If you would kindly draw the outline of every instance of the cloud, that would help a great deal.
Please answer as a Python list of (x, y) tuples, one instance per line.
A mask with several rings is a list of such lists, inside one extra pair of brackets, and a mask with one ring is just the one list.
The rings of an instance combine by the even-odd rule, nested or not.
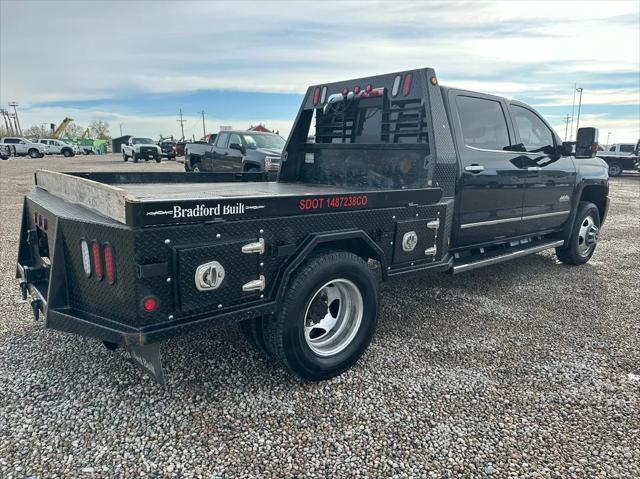
[[(304, 93), (306, 85), (434, 65), (444, 84), (535, 100), (539, 105), (571, 104), (574, 81), (585, 89), (584, 105), (636, 104), (640, 87), (640, 5), (636, 2), (594, 2), (583, 8), (572, 2), (284, 2), (153, 2), (93, 1), (90, 8), (79, 8), (76, 1), (49, 2), (4, 0), (0, 2), (0, 104), (17, 99), (27, 109), (48, 102), (68, 102), (72, 105), (80, 100), (110, 100), (121, 114), (141, 118), (162, 118), (160, 113), (129, 108), (123, 98), (215, 90), (272, 93)], [(40, 18), (37, 30), (23, 28), (27, 18)], [(221, 116), (238, 117), (230, 110), (221, 112)], [(631, 77), (618, 89), (618, 78)], [(609, 79), (612, 85), (598, 86)]]

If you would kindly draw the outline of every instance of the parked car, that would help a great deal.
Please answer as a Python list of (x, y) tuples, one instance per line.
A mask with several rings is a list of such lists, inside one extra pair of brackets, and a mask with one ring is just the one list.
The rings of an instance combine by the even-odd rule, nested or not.
[(176, 142), (176, 157), (184, 157), (185, 151), (184, 152), (186, 146), (188, 142), (184, 140), (179, 140), (181, 141)]
[[(110, 350), (123, 345), (137, 364), (163, 383), (160, 341), (215, 326), (224, 328), (235, 322), (263, 354), (305, 380), (321, 381), (343, 373), (364, 354), (375, 334), (380, 306), (379, 280), (404, 279), (420, 274), (461, 273), (550, 249), (566, 265), (584, 265), (594, 255), (609, 206), (607, 164), (594, 157), (595, 129), (579, 129), (575, 155), (534, 108), (513, 99), (440, 86), (434, 69), (426, 68), (311, 86), (305, 94), (285, 150), (278, 181), (266, 181), (266, 174), (250, 172), (186, 173), (95, 172), (67, 174), (38, 170), (34, 190), (26, 196), (18, 244), (17, 273), (24, 300), (30, 294), (34, 315), (46, 314), (45, 327), (101, 339)], [(531, 261), (509, 271), (508, 281), (526, 285), (526, 269), (542, 262)], [(219, 147), (246, 146), (243, 132), (228, 132)], [(266, 146), (276, 152), (279, 139), (260, 137)], [(496, 268), (486, 278), (496, 281), (505, 270)], [(567, 276), (563, 271), (546, 268), (544, 275)], [(416, 294), (428, 303), (428, 291)], [(372, 270), (369, 260), (375, 260), (381, 267)], [(306, 143), (311, 129), (315, 143)]]
[(34, 142), (28, 139), (17, 137), (4, 137), (0, 139), (0, 143), (12, 146), (13, 151), (16, 156), (29, 156), (32, 158), (41, 158), (48, 153), (49, 147), (43, 144)]
[(77, 145), (70, 144), (58, 139), (37, 139), (33, 141), (39, 143), (49, 146), (48, 147), (49, 149), (47, 154), (60, 154), (66, 157), (71, 157), (79, 153), (79, 149)]
[(597, 156), (605, 161), (609, 167), (609, 176), (616, 177), (621, 175), (624, 170), (636, 170), (639, 158), (638, 145), (640, 141), (636, 144), (630, 143), (620, 143), (612, 145), (606, 150), (597, 153)]
[(145, 161), (154, 160), (158, 163), (160, 163), (162, 155), (160, 147), (149, 138), (139, 137), (131, 137), (127, 144), (123, 144), (121, 148), (123, 159), (126, 163), (130, 157), (135, 164), (141, 159)]
[(12, 148), (10, 145), (0, 144), (0, 160), (7, 160), (12, 154), (13, 153)]
[(245, 172), (260, 172), (275, 173), (279, 171), (282, 152), (285, 145), (285, 140), (277, 134), (251, 131), (220, 131), (214, 142), (209, 144), (188, 144), (185, 150), (185, 171), (222, 171)]
[(169, 140), (165, 140), (158, 143), (160, 147), (162, 156), (170, 160), (175, 160), (176, 156), (176, 142)]

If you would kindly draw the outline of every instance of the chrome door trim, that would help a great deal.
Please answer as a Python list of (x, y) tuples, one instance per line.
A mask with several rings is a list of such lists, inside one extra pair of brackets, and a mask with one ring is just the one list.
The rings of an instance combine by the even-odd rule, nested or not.
[(529, 220), (547, 217), (562, 215), (569, 215), (571, 210), (566, 210), (564, 211), (547, 213), (531, 215), (502, 219), (485, 221), (481, 222), (461, 224), (460, 228), (463, 229), (477, 227), (482, 226), (486, 226), (510, 222), (525, 220)]

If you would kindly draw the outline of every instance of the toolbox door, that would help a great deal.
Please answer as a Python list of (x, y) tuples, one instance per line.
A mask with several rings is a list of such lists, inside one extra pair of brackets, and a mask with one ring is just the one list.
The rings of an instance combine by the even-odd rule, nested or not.
[(249, 238), (242, 240), (236, 240), (211, 244), (176, 247), (174, 255), (179, 278), (175, 286), (176, 302), (178, 310), (183, 313), (196, 313), (223, 310), (258, 298), (265, 287), (264, 277), (259, 274), (259, 262), (264, 253), (264, 240), (257, 238)]

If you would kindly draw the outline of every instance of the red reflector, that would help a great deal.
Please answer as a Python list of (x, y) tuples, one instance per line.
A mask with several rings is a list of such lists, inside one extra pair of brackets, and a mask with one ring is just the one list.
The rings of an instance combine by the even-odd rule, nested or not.
[(113, 248), (110, 244), (106, 243), (104, 246), (104, 255), (106, 275), (107, 280), (109, 284), (114, 284), (116, 279), (116, 273), (114, 253)]
[(39, 216), (37, 212), (34, 212), (33, 216), (34, 220), (34, 224), (38, 225), (38, 218)]
[(371, 92), (372, 88), (373, 88), (371, 84), (367, 84), (365, 88), (366, 93)]
[(342, 91), (343, 96), (346, 96), (347, 95), (349, 91), (348, 87), (344, 87)]
[(92, 251), (94, 266), (95, 275), (97, 280), (100, 281), (103, 279), (104, 273), (102, 260), (100, 244), (95, 240), (92, 244)]
[(402, 90), (402, 96), (406, 96), (408, 95), (410, 91), (412, 78), (412, 74), (409, 73), (405, 75)]
[(320, 87), (316, 87), (314, 92), (313, 99), (313, 105), (315, 106), (319, 103), (321, 90), (320, 91)]
[(144, 310), (148, 312), (152, 312), (156, 309), (158, 304), (156, 299), (153, 297), (148, 297), (143, 300), (143, 306)]
[(355, 86), (353, 90), (355, 94), (358, 94), (361, 90), (360, 86)]
[(48, 222), (47, 218), (44, 218), (43, 221), (43, 227), (45, 231), (48, 230)]

